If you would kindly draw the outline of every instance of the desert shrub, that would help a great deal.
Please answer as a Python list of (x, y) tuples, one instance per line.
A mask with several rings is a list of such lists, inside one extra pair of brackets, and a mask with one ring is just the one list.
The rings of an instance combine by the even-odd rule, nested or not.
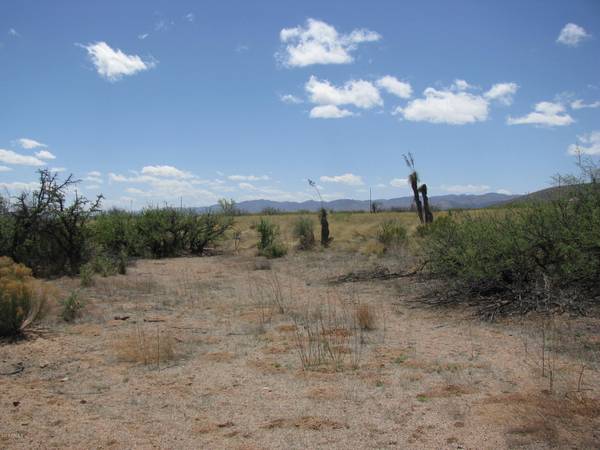
[(0, 336), (4, 337), (18, 335), (42, 315), (48, 293), (46, 289), (32, 277), (30, 269), (21, 264), (16, 263), (8, 257), (0, 257)]
[(98, 215), (90, 224), (91, 233), (94, 243), (98, 246), (100, 250), (114, 256), (124, 254), (133, 257), (139, 257), (144, 256), (144, 242), (143, 237), (139, 232), (137, 225), (137, 215), (123, 210), (116, 209), (112, 209)]
[(406, 243), (407, 237), (407, 233), (406, 228), (397, 220), (389, 219), (382, 222), (379, 226), (377, 232), (377, 240), (387, 249), (400, 246)]
[(77, 182), (70, 175), (65, 181), (59, 181), (56, 174), (46, 169), (39, 171), (40, 179), (40, 187), (30, 192), (22, 192), (9, 207), (11, 229), (8, 236), (1, 239), (8, 243), (5, 253), (16, 261), (30, 267), (36, 275), (50, 276), (64, 274), (76, 274), (89, 257), (89, 234), (88, 223), (99, 210), (102, 197), (100, 196), (93, 202), (75, 192), (68, 201), (67, 196)]
[(434, 275), (453, 281), (462, 292), (489, 299), (490, 308), (496, 313), (498, 303), (495, 299), (502, 298), (499, 308), (503, 311), (539, 309), (556, 305), (581, 310), (583, 301), (600, 295), (600, 189), (596, 184), (581, 185), (567, 196), (544, 202), (530, 202), (517, 208), (509, 208), (500, 211), (454, 214), (439, 219), (422, 232), (424, 251), (431, 271)]
[(92, 264), (87, 263), (80, 267), (80, 283), (82, 287), (90, 287), (94, 285), (94, 276), (95, 272)]
[(313, 221), (309, 217), (301, 216), (296, 219), (293, 225), (293, 234), (295, 238), (299, 240), (298, 249), (303, 250), (308, 250), (314, 247), (315, 244), (314, 227)]
[(184, 229), (184, 244), (186, 248), (191, 254), (198, 255), (202, 255), (210, 244), (214, 243), (225, 237), (225, 233), (233, 226), (234, 221), (232, 215), (228, 213), (226, 208), (225, 212), (220, 214), (209, 211), (202, 214), (189, 213), (187, 216), (186, 225)]
[(276, 258), (284, 256), (287, 252), (287, 248), (279, 241), (279, 227), (268, 220), (263, 218), (261, 218), (260, 222), (256, 225), (256, 229), (259, 234), (259, 239), (257, 246), (260, 255), (270, 258)]
[(144, 247), (152, 257), (157, 258), (173, 257), (182, 254), (185, 248), (184, 243), (184, 237), (186, 225), (186, 221), (183, 213), (173, 208), (145, 208), (138, 216), (136, 221), (137, 231), (142, 238)]
[(71, 322), (75, 320), (80, 314), (84, 306), (84, 304), (80, 297), (78, 292), (74, 291), (65, 299), (61, 303), (62, 309), (61, 316), (65, 322)]

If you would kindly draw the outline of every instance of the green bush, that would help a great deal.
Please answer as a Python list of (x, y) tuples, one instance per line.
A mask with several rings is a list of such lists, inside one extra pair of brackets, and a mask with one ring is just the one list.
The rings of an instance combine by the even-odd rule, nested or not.
[(379, 226), (377, 232), (377, 240), (387, 249), (401, 246), (405, 244), (407, 240), (407, 232), (405, 228), (398, 220), (389, 219), (382, 222)]
[(39, 318), (44, 311), (44, 307), (48, 293), (47, 289), (32, 277), (30, 269), (20, 264), (16, 264), (9, 257), (0, 257), (0, 337), (14, 336), (23, 332), (25, 328)]
[(92, 263), (88, 263), (81, 266), (80, 271), (80, 283), (82, 287), (90, 287), (94, 285), (94, 276), (95, 272)]
[(435, 275), (456, 283), (462, 291), (480, 297), (503, 297), (505, 311), (513, 308), (524, 310), (546, 308), (551, 303), (569, 303), (568, 307), (579, 309), (581, 301), (596, 297), (600, 294), (600, 188), (596, 185), (581, 185), (569, 195), (546, 202), (531, 202), (516, 208), (486, 212), (454, 214), (440, 218), (421, 232), (423, 239), (423, 249), (431, 271)]
[(257, 246), (260, 255), (265, 256), (268, 258), (276, 258), (284, 256), (287, 252), (286, 248), (279, 240), (279, 227), (268, 220), (263, 218), (261, 218), (259, 223), (256, 225), (256, 229), (259, 234), (259, 239)]
[(62, 301), (62, 307), (61, 316), (65, 322), (70, 322), (74, 321), (80, 314), (84, 306), (83, 302), (80, 298), (78, 292), (72, 292), (67, 298)]
[(102, 251), (115, 256), (123, 253), (131, 257), (140, 257), (145, 256), (144, 242), (143, 237), (139, 232), (137, 225), (138, 215), (122, 210), (112, 209), (99, 215), (90, 223), (91, 235), (93, 241)]
[(294, 222), (293, 227), (293, 234), (295, 238), (299, 240), (298, 249), (301, 250), (309, 250), (313, 248), (315, 244), (314, 228), (314, 224), (310, 217), (301, 216), (297, 218)]
[(76, 193), (72, 196), (67, 195), (77, 182), (70, 175), (65, 181), (60, 181), (56, 174), (45, 169), (39, 171), (40, 183), (38, 188), (29, 193), (25, 192), (20, 195), (9, 205), (3, 204), (0, 213), (2, 217), (1, 222), (0, 242), (2, 253), (9, 256), (14, 260), (31, 268), (36, 275), (49, 276), (78, 273), (79, 269), (90, 257), (89, 234), (88, 224), (99, 211), (102, 197), (98, 197), (92, 202)]

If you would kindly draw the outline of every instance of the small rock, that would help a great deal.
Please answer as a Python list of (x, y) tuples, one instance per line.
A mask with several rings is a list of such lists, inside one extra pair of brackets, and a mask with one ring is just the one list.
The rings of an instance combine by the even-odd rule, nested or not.
[(20, 401), (14, 401), (12, 402), (14, 407), (18, 407), (20, 405)]

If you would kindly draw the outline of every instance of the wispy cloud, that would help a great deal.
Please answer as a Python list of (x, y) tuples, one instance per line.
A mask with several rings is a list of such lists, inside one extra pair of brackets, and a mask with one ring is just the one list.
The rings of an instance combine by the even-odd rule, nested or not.
[(21, 138), (17, 140), (17, 141), (20, 146), (25, 149), (31, 149), (41, 147), (47, 147), (47, 145), (32, 139), (26, 138)]
[(489, 192), (491, 188), (489, 185), (481, 185), (468, 184), (464, 185), (442, 185), (441, 189), (447, 192), (455, 194), (479, 194)]
[(354, 186), (364, 185), (364, 181), (363, 181), (361, 176), (350, 173), (346, 173), (342, 175), (330, 176), (321, 176), (320, 181), (327, 183), (337, 183), (349, 185)]
[(383, 89), (392, 94), (404, 99), (410, 98), (412, 94), (412, 88), (410, 84), (406, 82), (401, 81), (394, 77), (389, 75), (387, 75), (377, 80), (377, 86)]
[(127, 55), (119, 49), (113, 49), (105, 42), (103, 41), (81, 46), (87, 50), (89, 56), (97, 71), (100, 76), (110, 81), (116, 81), (120, 79), (124, 76), (130, 76), (142, 71), (155, 67), (156, 61), (144, 61), (139, 55)]
[(270, 180), (270, 177), (266, 175), (262, 175), (258, 176), (254, 175), (231, 175), (227, 177), (227, 178), (232, 181), (265, 181)]
[(570, 107), (575, 110), (583, 109), (588, 108), (592, 109), (600, 107), (600, 101), (596, 101), (591, 103), (587, 103), (587, 105), (582, 99), (578, 99), (571, 102)]
[(52, 153), (49, 151), (45, 150), (41, 150), (37, 152), (36, 151), (35, 155), (37, 158), (45, 160), (52, 160), (56, 159), (56, 156)]
[(10, 150), (0, 149), (0, 162), (2, 163), (14, 165), (37, 166), (43, 166), (45, 163), (39, 159), (33, 156), (19, 154)]
[(303, 67), (315, 64), (344, 64), (352, 62), (354, 58), (351, 54), (361, 43), (378, 41), (382, 38), (378, 33), (364, 29), (356, 29), (347, 34), (341, 34), (332, 26), (325, 22), (310, 18), (304, 26), (282, 29), (280, 33), (280, 40), (283, 46), (281, 50), (276, 56), (286, 67)]
[(286, 94), (284, 95), (280, 95), (279, 97), (282, 102), (288, 104), (298, 104), (303, 103), (302, 99), (292, 94)]
[(600, 131), (593, 131), (590, 133), (577, 136), (577, 144), (571, 144), (568, 148), (568, 153), (572, 155), (582, 154), (593, 155), (600, 155)]

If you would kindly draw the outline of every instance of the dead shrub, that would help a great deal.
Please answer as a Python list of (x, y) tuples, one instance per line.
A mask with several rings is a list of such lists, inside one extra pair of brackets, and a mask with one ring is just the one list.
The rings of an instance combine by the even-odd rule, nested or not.
[(118, 357), (121, 361), (144, 364), (144, 366), (155, 365), (160, 369), (160, 364), (175, 359), (175, 343), (173, 338), (169, 332), (166, 332), (158, 327), (154, 328), (137, 325), (135, 330), (120, 335), (115, 342), (115, 350)]
[(367, 331), (374, 330), (376, 326), (375, 314), (369, 304), (364, 303), (356, 305), (355, 309), (356, 321), (361, 330)]

